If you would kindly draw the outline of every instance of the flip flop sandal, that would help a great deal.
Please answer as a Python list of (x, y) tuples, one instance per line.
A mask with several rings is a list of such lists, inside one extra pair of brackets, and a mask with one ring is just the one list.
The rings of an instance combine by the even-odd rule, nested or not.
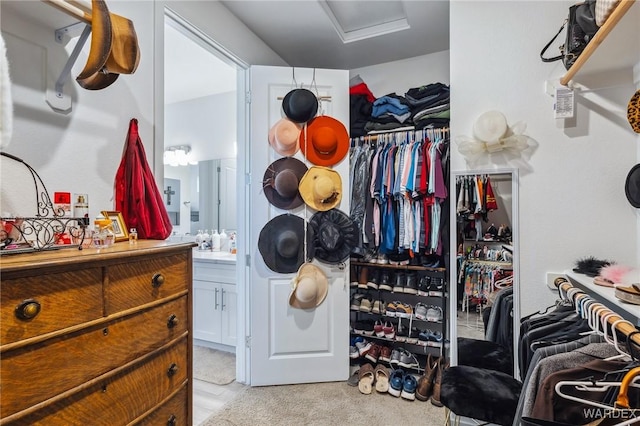
[(358, 375), (359, 380), (358, 383), (358, 387), (361, 393), (366, 394), (372, 394), (372, 387), (375, 380), (375, 376), (373, 367), (369, 364), (365, 364), (359, 368)]
[(380, 364), (378, 364), (374, 370), (375, 374), (375, 388), (377, 392), (382, 393), (387, 393), (389, 388), (389, 370), (385, 367)]
[(354, 386), (352, 387), (358, 386), (359, 380), (359, 370), (357, 370), (351, 375), (347, 381), (347, 384), (350, 386)]

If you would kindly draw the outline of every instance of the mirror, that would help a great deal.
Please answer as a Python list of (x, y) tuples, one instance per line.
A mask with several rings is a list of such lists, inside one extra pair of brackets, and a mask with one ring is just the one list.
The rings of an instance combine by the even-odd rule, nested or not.
[(174, 236), (195, 236), (199, 230), (236, 231), (236, 209), (237, 95), (238, 66), (218, 51), (213, 42), (204, 38), (167, 14), (165, 18), (164, 69), (164, 97), (165, 101), (164, 116), (164, 201), (174, 226)]
[(517, 190), (517, 170), (475, 170), (452, 173), (456, 197), (452, 200), (451, 223), (455, 224), (456, 233), (452, 235), (451, 288), (451, 313), (457, 317), (452, 322), (451, 338), (457, 338), (456, 356), (458, 365), (469, 365), (501, 371), (518, 376), (516, 357), (519, 327), (518, 255), (517, 242), (518, 229)]

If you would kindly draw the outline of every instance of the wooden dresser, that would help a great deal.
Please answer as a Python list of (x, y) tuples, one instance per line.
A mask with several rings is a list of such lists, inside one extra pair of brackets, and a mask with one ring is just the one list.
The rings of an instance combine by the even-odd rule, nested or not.
[(192, 415), (192, 308), (192, 243), (175, 244), (162, 241), (140, 240), (135, 246), (123, 241), (107, 249), (67, 249), (27, 254), (0, 256), (0, 424), (31, 425), (191, 425)]

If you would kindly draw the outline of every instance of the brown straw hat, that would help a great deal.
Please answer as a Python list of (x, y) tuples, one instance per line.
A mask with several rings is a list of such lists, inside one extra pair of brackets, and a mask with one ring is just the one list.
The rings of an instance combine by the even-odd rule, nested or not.
[(287, 118), (283, 118), (274, 124), (269, 131), (268, 137), (269, 143), (274, 150), (279, 154), (283, 156), (292, 156), (299, 151), (299, 141), (300, 129), (297, 124)]
[(306, 204), (316, 210), (321, 211), (325, 211), (334, 208), (340, 203), (342, 195), (342, 181), (339, 173), (332, 169), (326, 167), (316, 166), (311, 166), (300, 181), (299, 190), (301, 196)]
[(307, 166), (298, 159), (290, 157), (284, 157), (275, 161), (269, 166), (265, 172), (263, 180), (263, 189), (266, 197), (271, 204), (281, 209), (290, 210), (302, 205), (304, 201), (301, 196), (298, 189), (299, 183), (307, 170)]
[(320, 305), (325, 299), (328, 292), (328, 280), (325, 273), (316, 265), (309, 263), (304, 263), (299, 269), (297, 274), (291, 281), (292, 290), (289, 297), (289, 303), (291, 307), (302, 309), (311, 309)]
[(349, 149), (350, 142), (347, 130), (341, 122), (329, 116), (319, 116), (312, 120), (308, 125), (306, 131), (303, 131), (300, 136), (300, 149), (307, 159), (313, 164), (323, 166), (332, 166), (340, 162), (346, 155)]
[(301, 265), (307, 260), (313, 259), (314, 254), (313, 235), (313, 230), (311, 226), (307, 226), (307, 255), (308, 259), (304, 259), (304, 246), (305, 242), (304, 229), (304, 219), (298, 216), (288, 214), (284, 214), (275, 217), (266, 224), (260, 232), (258, 242), (258, 248), (267, 267), (271, 270), (278, 273), (291, 273), (296, 272)]

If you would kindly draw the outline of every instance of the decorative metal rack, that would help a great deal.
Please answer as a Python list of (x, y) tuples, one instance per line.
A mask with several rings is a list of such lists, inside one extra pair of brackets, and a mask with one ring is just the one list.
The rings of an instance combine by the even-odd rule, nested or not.
[[(44, 183), (36, 171), (21, 158), (1, 151), (0, 155), (23, 164), (31, 174), (35, 188), (36, 216), (32, 217), (1, 217), (2, 224), (11, 224), (13, 228), (18, 231), (20, 237), (15, 240), (8, 240), (9, 234), (3, 226), (1, 230), (3, 241), (0, 247), (0, 255), (30, 252), (66, 248), (76, 248), (81, 249), (86, 235), (86, 218), (64, 217), (64, 210), (55, 208)], [(57, 244), (60, 236), (68, 231), (74, 240), (74, 244)]]

